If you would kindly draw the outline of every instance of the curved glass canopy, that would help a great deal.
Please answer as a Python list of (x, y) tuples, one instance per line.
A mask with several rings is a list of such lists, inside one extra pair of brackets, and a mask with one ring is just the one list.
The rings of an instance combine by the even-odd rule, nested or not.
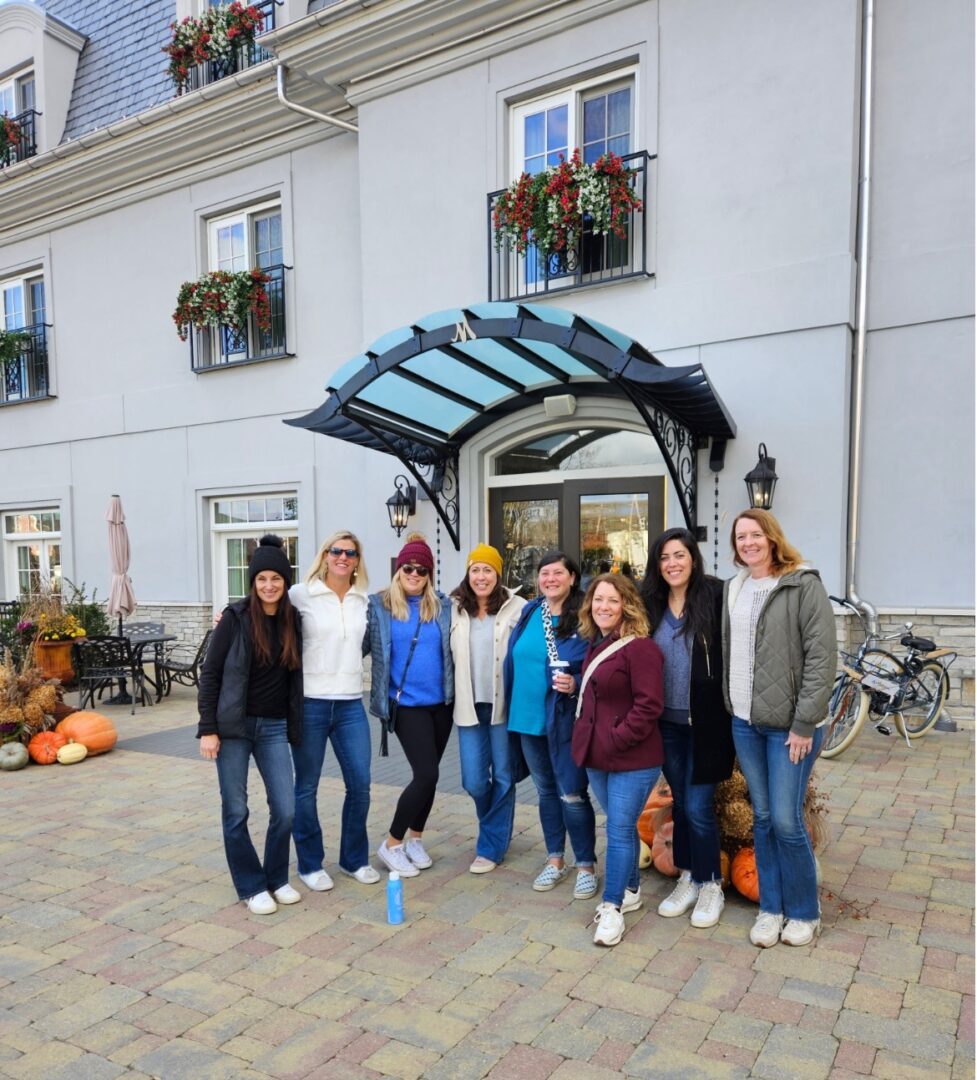
[(329, 380), (327, 400), (309, 414), (284, 422), (397, 456), (433, 498), (457, 546), (457, 504), (452, 522), (437, 498), (448, 474), (456, 466), (459, 447), (481, 430), (505, 416), (556, 395), (623, 396), (633, 403), (661, 448), (690, 525), (694, 522), (695, 451), (702, 436), (726, 440), (735, 436), (735, 425), (700, 364), (667, 368), (635, 340), (592, 319), (549, 305), (494, 302), (436, 312), (388, 333), (338, 369)]

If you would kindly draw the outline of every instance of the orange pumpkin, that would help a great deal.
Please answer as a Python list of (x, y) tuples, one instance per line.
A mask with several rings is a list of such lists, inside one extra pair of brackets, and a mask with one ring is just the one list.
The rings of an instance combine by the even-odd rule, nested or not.
[(110, 751), (116, 745), (117, 737), (116, 731), (110, 720), (101, 714), (91, 711), (80, 711), (74, 713), (57, 724), (56, 729), (65, 739), (80, 743), (85, 746), (90, 756)]
[(657, 825), (655, 818), (656, 812), (665, 807), (671, 808), (672, 800), (670, 788), (661, 778), (649, 796), (644, 809), (638, 819), (638, 832), (640, 839), (650, 846), (652, 846)]
[(665, 876), (677, 877), (679, 873), (675, 866), (673, 856), (672, 840), (674, 825), (673, 821), (667, 820), (656, 832), (652, 848), (652, 858), (656, 869)]
[(34, 735), (28, 744), (28, 751), (32, 760), (38, 764), (45, 765), (50, 765), (57, 761), (57, 751), (67, 743), (67, 738), (56, 731), (44, 731)]
[(759, 885), (754, 848), (750, 847), (744, 847), (733, 858), (731, 870), (731, 877), (733, 885), (744, 897), (755, 902), (759, 902)]
[(720, 851), (721, 875), (724, 887), (730, 883), (730, 876), (731, 864), (729, 855), (724, 851)]

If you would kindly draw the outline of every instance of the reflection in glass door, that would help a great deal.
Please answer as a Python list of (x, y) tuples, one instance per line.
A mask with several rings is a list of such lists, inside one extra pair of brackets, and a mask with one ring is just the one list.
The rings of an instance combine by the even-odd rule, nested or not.
[(553, 549), (562, 549), (580, 562), (585, 586), (590, 578), (602, 572), (626, 573), (638, 582), (643, 578), (651, 542), (665, 527), (665, 480), (661, 475), (608, 480), (599, 476), (583, 480), (570, 480), (560, 483), (490, 489), (490, 540), (503, 554), (503, 584), (527, 597), (535, 595), (536, 569), (540, 556)]

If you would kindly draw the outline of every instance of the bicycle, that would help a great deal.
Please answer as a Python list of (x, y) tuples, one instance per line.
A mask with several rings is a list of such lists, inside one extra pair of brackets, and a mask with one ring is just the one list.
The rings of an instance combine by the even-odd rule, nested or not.
[[(830, 600), (857, 614), (866, 637), (855, 655), (841, 651), (842, 673), (837, 677), (829, 706), (829, 727), (820, 755), (830, 759), (842, 753), (857, 737), (867, 716), (871, 715), (876, 730), (885, 735), (892, 734), (887, 720), (890, 716), (910, 747), (910, 740), (922, 737), (935, 725), (943, 709), (949, 689), (948, 668), (959, 655), (951, 649), (938, 647), (934, 641), (912, 635), (912, 623), (906, 623), (901, 631), (882, 637), (870, 633), (860, 610), (848, 600), (832, 596)], [(877, 642), (890, 640), (896, 636), (908, 651), (904, 658), (874, 647)]]

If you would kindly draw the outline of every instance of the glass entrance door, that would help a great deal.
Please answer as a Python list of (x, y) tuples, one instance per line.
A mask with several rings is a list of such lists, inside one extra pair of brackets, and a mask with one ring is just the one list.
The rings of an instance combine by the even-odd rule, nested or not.
[(535, 594), (535, 571), (540, 557), (549, 550), (561, 549), (580, 561), (584, 582), (602, 572), (626, 573), (640, 583), (644, 574), (650, 543), (665, 528), (665, 503), (664, 476), (611, 479), (597, 477), (551, 484), (494, 488), (490, 492), (490, 542), (503, 553), (503, 583), (528, 598)]

